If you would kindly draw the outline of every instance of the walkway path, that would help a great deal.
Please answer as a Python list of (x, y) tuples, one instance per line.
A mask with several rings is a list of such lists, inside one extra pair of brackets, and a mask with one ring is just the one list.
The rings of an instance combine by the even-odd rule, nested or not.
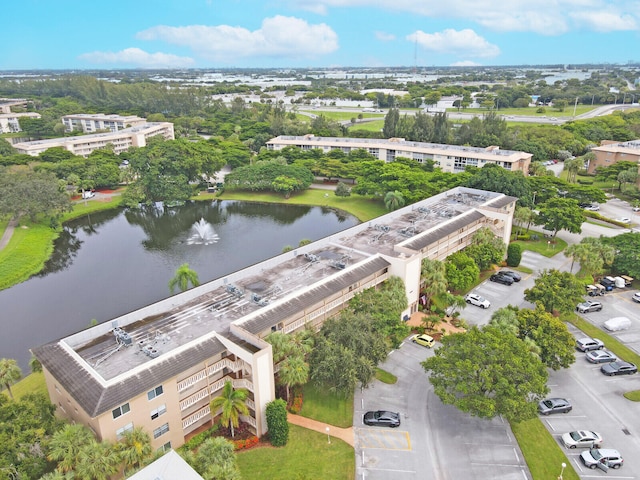
[(327, 435), (327, 428), (329, 428), (328, 434), (333, 437), (341, 439), (353, 447), (355, 444), (353, 427), (345, 428), (341, 428), (301, 416), (288, 413), (287, 415), (287, 419), (289, 423), (319, 432)]
[(6, 247), (10, 240), (13, 234), (16, 224), (17, 226), (17, 220), (16, 222), (14, 219), (10, 220), (2, 236), (2, 238), (0, 238), (0, 250), (4, 249)]

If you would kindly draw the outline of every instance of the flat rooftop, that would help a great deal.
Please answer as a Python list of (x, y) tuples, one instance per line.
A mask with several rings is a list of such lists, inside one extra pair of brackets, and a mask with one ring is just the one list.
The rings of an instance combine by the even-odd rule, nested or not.
[[(226, 337), (231, 337), (230, 328), (231, 323), (255, 314), (282, 299), (290, 299), (309, 291), (310, 287), (380, 253), (390, 257), (401, 256), (394, 249), (395, 245), (405, 242), (408, 247), (419, 249), (423, 239), (446, 234), (452, 228), (457, 230), (459, 222), (467, 222), (462, 216), (482, 216), (475, 208), (483, 205), (498, 208), (504, 204), (504, 199), (516, 200), (499, 194), (466, 189), (454, 189), (449, 191), (312, 243), (303, 249), (304, 253), (295, 252), (278, 262), (270, 260), (241, 271), (234, 282), (223, 284), (219, 279), (197, 287), (205, 292), (195, 298), (183, 300), (188, 292), (170, 298), (174, 306), (156, 314), (131, 320), (131, 313), (127, 324), (104, 333), (105, 329), (96, 327), (96, 336), (83, 337), (82, 343), (74, 346), (64, 340), (103, 380), (107, 381), (153, 361), (184, 350), (187, 345), (214, 332)], [(244, 347), (251, 351), (256, 349), (247, 343)]]

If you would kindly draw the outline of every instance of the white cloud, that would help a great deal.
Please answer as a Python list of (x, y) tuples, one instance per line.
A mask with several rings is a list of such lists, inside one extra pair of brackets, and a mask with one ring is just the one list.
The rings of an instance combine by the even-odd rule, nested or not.
[[(459, 19), (473, 22), (496, 31), (511, 31), (534, 32), (545, 35), (559, 35), (577, 27), (586, 27), (600, 32), (604, 31), (638, 29), (640, 24), (640, 10), (637, 0), (452, 0), (444, 1), (438, 0), (290, 0), (289, 3), (306, 10), (312, 9), (325, 15), (330, 8), (344, 8), (349, 7), (376, 8), (391, 11), (406, 12), (430, 18)], [(608, 12), (609, 20), (604, 20), (600, 12)], [(575, 19), (577, 23), (571, 23), (571, 19)]]
[(463, 60), (465, 61), (461, 61), (455, 62), (450, 64), (450, 66), (455, 67), (467, 67), (482, 66), (479, 63), (467, 60)]
[(477, 34), (473, 30), (467, 29), (458, 31), (451, 29), (446, 29), (442, 31), (430, 34), (419, 30), (407, 36), (406, 39), (417, 43), (425, 50), (442, 54), (447, 54), (459, 56), (486, 58), (495, 57), (500, 54), (500, 49), (495, 45), (490, 43), (485, 39)]
[(635, 30), (638, 28), (638, 22), (630, 15), (622, 15), (618, 13), (609, 11), (593, 11), (589, 12), (576, 12), (570, 16), (579, 24), (590, 30), (601, 32)]
[(187, 47), (209, 59), (230, 61), (243, 57), (278, 56), (283, 57), (315, 57), (333, 52), (338, 49), (338, 38), (336, 33), (325, 23), (312, 25), (304, 20), (292, 17), (276, 16), (264, 19), (260, 29), (253, 31), (244, 28), (225, 25), (212, 26), (196, 25), (179, 27), (157, 26), (138, 33), (137, 38), (145, 40), (160, 40), (173, 44)]
[(106, 64), (111, 65), (124, 64), (139, 68), (181, 68), (194, 66), (195, 62), (191, 57), (181, 57), (176, 55), (163, 53), (149, 53), (137, 48), (129, 48), (116, 52), (91, 52), (80, 55), (79, 58), (88, 62), (96, 64)]
[(378, 40), (383, 41), (392, 41), (396, 39), (396, 36), (392, 34), (380, 31), (375, 31), (375, 36)]

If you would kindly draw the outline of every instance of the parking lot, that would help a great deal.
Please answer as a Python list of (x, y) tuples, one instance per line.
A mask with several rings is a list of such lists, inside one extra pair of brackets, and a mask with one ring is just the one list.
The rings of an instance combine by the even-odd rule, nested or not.
[[(356, 392), (354, 424), (356, 432), (356, 479), (482, 479), (519, 480), (531, 478), (522, 454), (507, 422), (499, 417), (489, 421), (472, 417), (442, 403), (435, 395), (420, 362), (434, 351), (407, 341), (399, 350), (393, 352), (381, 367), (399, 377), (395, 386), (376, 382), (366, 390)], [(582, 449), (570, 450), (562, 446), (572, 466), (582, 478), (640, 479), (640, 406), (631, 403), (622, 396), (624, 392), (640, 388), (640, 375), (607, 378), (600, 371), (600, 366), (586, 362), (584, 353), (576, 352), (576, 362), (571, 368), (549, 373), (550, 396), (564, 397), (572, 401), (573, 411), (540, 418), (551, 434), (558, 441), (562, 433), (580, 429), (590, 429), (602, 434), (605, 448), (614, 448), (621, 452), (625, 462), (621, 469), (606, 472), (585, 468), (579, 458)], [(561, 254), (549, 258), (525, 250), (521, 265), (533, 270), (532, 274), (523, 274), (521, 281), (510, 286), (485, 281), (473, 290), (492, 302), (489, 310), (467, 304), (461, 315), (472, 325), (485, 325), (497, 309), (512, 304), (522, 308), (533, 307), (523, 297), (525, 289), (531, 287), (539, 270), (554, 268), (568, 272), (572, 262)], [(631, 301), (632, 289), (619, 289), (594, 299), (603, 302), (603, 310), (582, 315), (599, 327), (608, 318), (624, 316), (633, 322), (628, 330), (610, 333), (640, 354), (640, 305)], [(364, 426), (361, 418), (366, 410), (387, 409), (400, 412), (402, 423), (398, 430)], [(578, 337), (585, 336), (571, 325), (570, 330)]]

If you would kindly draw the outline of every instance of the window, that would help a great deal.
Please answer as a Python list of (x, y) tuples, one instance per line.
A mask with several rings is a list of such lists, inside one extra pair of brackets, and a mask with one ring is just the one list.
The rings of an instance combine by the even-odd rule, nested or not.
[(126, 432), (132, 431), (133, 429), (133, 423), (131, 422), (116, 431), (116, 435), (118, 440), (122, 439)]
[(171, 449), (171, 442), (168, 442), (166, 443), (157, 449), (157, 452), (165, 452)]
[(158, 396), (162, 395), (163, 393), (163, 386), (159, 386), (147, 392), (148, 400), (152, 400)]
[(151, 419), (153, 420), (166, 413), (166, 404), (165, 406), (164, 404), (159, 407), (158, 408), (151, 411)]
[(168, 423), (165, 423), (165, 424), (158, 428), (154, 430), (153, 434), (154, 438), (154, 439), (159, 437), (168, 432), (169, 431), (169, 427)]
[(113, 410), (112, 411), (113, 420), (129, 412), (130, 408), (129, 403), (126, 403)]

